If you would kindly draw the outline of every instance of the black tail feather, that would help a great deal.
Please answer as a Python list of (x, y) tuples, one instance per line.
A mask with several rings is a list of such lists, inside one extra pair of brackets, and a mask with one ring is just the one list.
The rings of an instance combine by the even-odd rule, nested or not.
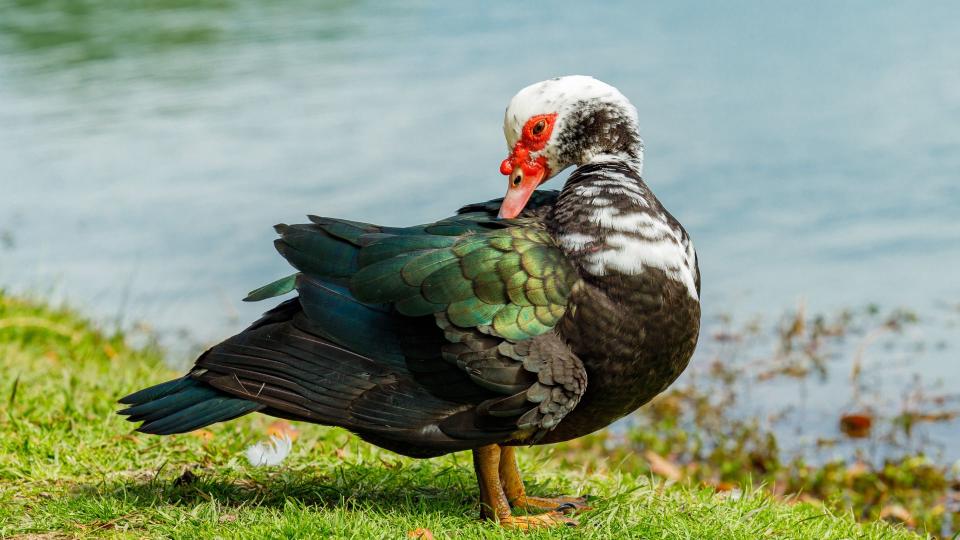
[(128, 417), (128, 421), (134, 422), (143, 421), (136, 431), (163, 435), (193, 431), (211, 424), (232, 419), (263, 408), (263, 405), (228, 395), (188, 376), (141, 390), (120, 399), (120, 403), (131, 405), (117, 413)]

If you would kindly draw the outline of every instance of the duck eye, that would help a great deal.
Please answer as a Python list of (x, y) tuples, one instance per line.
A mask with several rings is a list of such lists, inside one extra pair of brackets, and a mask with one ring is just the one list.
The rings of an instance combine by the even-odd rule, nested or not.
[(546, 126), (546, 124), (545, 120), (540, 120), (533, 126), (532, 131), (533, 135), (540, 135), (544, 130)]

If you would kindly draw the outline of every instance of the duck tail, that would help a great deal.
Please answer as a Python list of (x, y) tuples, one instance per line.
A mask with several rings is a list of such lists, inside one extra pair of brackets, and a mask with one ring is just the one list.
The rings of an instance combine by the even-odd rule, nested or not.
[(135, 430), (139, 432), (162, 435), (189, 432), (214, 423), (225, 421), (262, 409), (263, 405), (247, 400), (234, 397), (217, 390), (201, 381), (194, 379), (189, 374), (184, 377), (149, 387), (121, 398), (118, 402), (130, 406), (117, 412), (132, 422), (144, 422)]

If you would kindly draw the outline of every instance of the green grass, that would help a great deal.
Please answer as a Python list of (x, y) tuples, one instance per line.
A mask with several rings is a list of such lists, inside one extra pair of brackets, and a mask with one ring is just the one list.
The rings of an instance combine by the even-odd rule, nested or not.
[(338, 429), (302, 424), (291, 455), (279, 468), (254, 468), (245, 463), (243, 448), (264, 439), (271, 418), (252, 416), (211, 428), (203, 437), (191, 434), (163, 438), (132, 433), (131, 426), (114, 414), (116, 397), (176, 375), (163, 366), (160, 350), (128, 348), (121, 336), (102, 333), (74, 313), (0, 295), (0, 537), (198, 537), (285, 538), (290, 537), (405, 538), (412, 529), (428, 528), (436, 538), (801, 538), (917, 538), (912, 532), (883, 523), (859, 524), (849, 515), (835, 514), (820, 505), (775, 501), (761, 489), (747, 489), (738, 497), (697, 486), (665, 484), (654, 478), (617, 472), (617, 463), (597, 463), (595, 457), (578, 467), (564, 466), (574, 448), (521, 450), (521, 468), (527, 471), (528, 487), (533, 494), (589, 493), (595, 509), (582, 515), (580, 528), (527, 533), (508, 532), (478, 520), (477, 490), (468, 452), (420, 462), (379, 450)]

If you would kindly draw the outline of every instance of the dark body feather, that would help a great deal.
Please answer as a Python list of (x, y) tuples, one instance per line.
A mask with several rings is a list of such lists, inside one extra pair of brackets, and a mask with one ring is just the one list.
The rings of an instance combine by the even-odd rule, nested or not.
[[(666, 211), (639, 176), (625, 163), (607, 163), (600, 165), (586, 165), (574, 171), (547, 217), (553, 235), (560, 236), (567, 230), (596, 238), (594, 243), (566, 251), (571, 260), (576, 261), (582, 280), (569, 299), (573, 306), (557, 326), (558, 332), (584, 365), (589, 383), (577, 406), (542, 442), (551, 443), (574, 439), (602, 428), (642, 406), (673, 383), (687, 366), (697, 344), (700, 322), (700, 302), (689, 295), (684, 285), (659, 268), (647, 268), (633, 276), (615, 272), (599, 277), (591, 274), (583, 263), (586, 255), (604, 247), (604, 238), (611, 234), (595, 221), (595, 199), (606, 197), (611, 203), (602, 205), (605, 209), (622, 212), (644, 212), (663, 220), (683, 240), (689, 243), (689, 238), (678, 221)], [(639, 204), (618, 192), (621, 187), (608, 184), (611, 173), (622, 180), (633, 181), (646, 204)], [(700, 291), (699, 267), (693, 254), (692, 268), (697, 297)]]
[[(403, 229), (312, 216), (310, 224), (278, 226), (277, 249), (299, 272), (251, 293), (258, 300), (296, 289), (298, 296), (275, 307), (247, 329), (205, 352), (185, 377), (123, 398), (130, 421), (144, 421), (139, 430), (152, 433), (179, 433), (255, 411), (279, 417), (345, 427), (371, 443), (409, 456), (426, 457), (492, 444), (539, 444), (571, 439), (595, 431), (636, 409), (668, 386), (684, 370), (696, 344), (699, 327), (699, 275), (694, 254), (689, 268), (652, 267), (629, 273), (606, 267), (596, 257), (607, 250), (615, 264), (663, 231), (691, 254), (688, 237), (626, 163), (589, 164), (575, 171), (562, 192), (538, 192), (519, 219), (495, 220), (499, 200), (467, 206), (456, 216), (431, 224)], [(655, 229), (620, 230), (646, 212)], [(599, 201), (608, 201), (607, 215), (614, 215), (613, 231), (603, 223)], [(695, 275), (696, 293), (677, 275), (682, 269)], [(615, 197), (625, 184), (630, 191), (628, 197)]]

